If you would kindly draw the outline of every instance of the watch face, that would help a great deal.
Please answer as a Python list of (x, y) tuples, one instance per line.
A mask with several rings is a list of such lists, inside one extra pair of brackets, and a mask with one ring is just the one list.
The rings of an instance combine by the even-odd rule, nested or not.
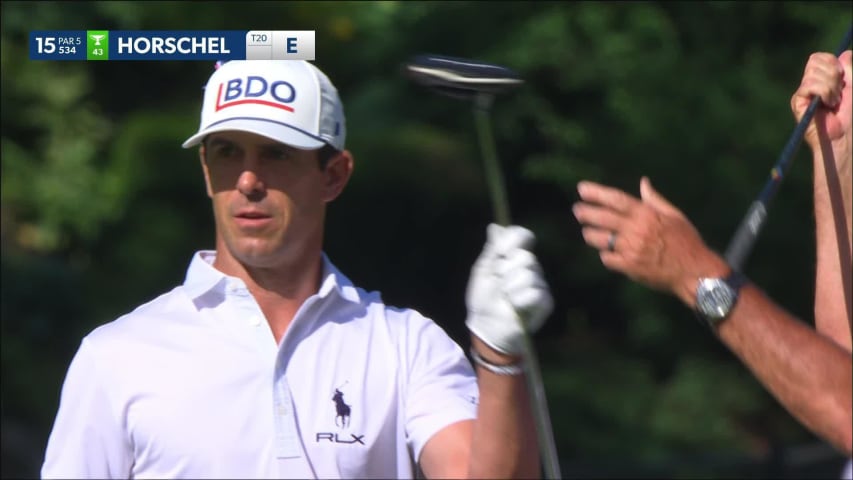
[(735, 296), (735, 292), (725, 283), (719, 279), (703, 279), (700, 283), (697, 295), (697, 309), (705, 316), (712, 319), (720, 319), (727, 316), (733, 304)]

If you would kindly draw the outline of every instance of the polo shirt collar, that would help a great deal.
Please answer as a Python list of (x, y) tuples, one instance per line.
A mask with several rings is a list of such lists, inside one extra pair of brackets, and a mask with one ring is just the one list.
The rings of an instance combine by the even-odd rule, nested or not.
[[(228, 284), (243, 284), (242, 280), (226, 275), (212, 266), (216, 256), (216, 252), (212, 250), (201, 250), (194, 254), (186, 275), (183, 287), (192, 299), (196, 299), (210, 291), (216, 289), (223, 291)], [(361, 300), (358, 290), (349, 279), (334, 266), (326, 254), (322, 253), (323, 266), (321, 283), (317, 295), (324, 299), (334, 294), (343, 299), (358, 304)]]

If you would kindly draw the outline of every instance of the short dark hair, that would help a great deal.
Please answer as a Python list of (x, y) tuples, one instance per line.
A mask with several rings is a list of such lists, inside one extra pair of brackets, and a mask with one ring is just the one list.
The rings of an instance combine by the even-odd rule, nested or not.
[(324, 144), (324, 146), (319, 149), (317, 154), (319, 162), (319, 168), (324, 171), (329, 161), (336, 156), (342, 152), (329, 144)]

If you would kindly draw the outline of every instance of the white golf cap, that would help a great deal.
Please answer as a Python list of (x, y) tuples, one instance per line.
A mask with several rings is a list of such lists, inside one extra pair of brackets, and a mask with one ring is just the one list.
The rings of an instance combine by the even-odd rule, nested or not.
[(300, 60), (283, 60), (277, 61), (249, 60), (225, 62), (212, 74), (205, 88), (199, 131), (184, 142), (182, 146), (188, 148), (197, 145), (209, 134), (229, 130), (237, 130), (257, 134), (300, 149), (320, 149), (325, 143), (339, 150), (344, 150), (346, 129), (343, 108), (336, 89), (326, 75), (311, 63)]

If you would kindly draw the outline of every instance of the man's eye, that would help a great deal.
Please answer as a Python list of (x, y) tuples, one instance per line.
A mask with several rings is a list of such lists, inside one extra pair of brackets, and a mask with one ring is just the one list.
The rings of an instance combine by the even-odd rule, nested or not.
[(283, 149), (272, 149), (267, 152), (267, 155), (271, 158), (281, 160), (288, 159), (290, 156), (289, 152)]
[(219, 157), (230, 157), (234, 155), (236, 151), (236, 149), (232, 146), (220, 146), (216, 151), (216, 155)]

